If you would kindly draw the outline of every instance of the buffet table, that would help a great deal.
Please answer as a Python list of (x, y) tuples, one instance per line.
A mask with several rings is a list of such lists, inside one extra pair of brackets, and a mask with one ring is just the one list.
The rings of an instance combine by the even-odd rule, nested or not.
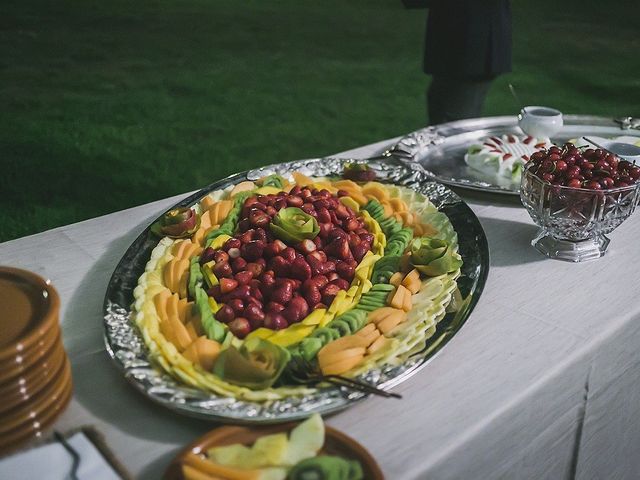
[[(328, 423), (356, 439), (371, 452), (389, 479), (498, 478), (632, 478), (639, 471), (640, 419), (636, 414), (640, 397), (640, 302), (636, 302), (638, 275), (635, 258), (639, 251), (640, 217), (636, 213), (613, 233), (608, 255), (594, 262), (572, 264), (546, 259), (529, 245), (537, 230), (517, 198), (459, 191), (481, 221), (489, 242), (492, 269), (480, 301), (461, 331), (423, 370), (393, 390), (403, 394), (403, 400), (370, 398), (328, 419)], [(178, 449), (217, 425), (177, 415), (148, 401), (128, 384), (106, 354), (103, 339), (102, 306), (106, 286), (115, 266), (129, 245), (151, 221), (186, 194), (0, 244), (0, 264), (26, 268), (52, 280), (62, 299), (61, 319), (64, 343), (72, 363), (75, 394), (72, 403), (55, 426), (60, 432), (91, 424), (105, 435), (109, 447), (135, 478), (158, 479)], [(393, 139), (339, 154), (363, 158), (383, 151)]]

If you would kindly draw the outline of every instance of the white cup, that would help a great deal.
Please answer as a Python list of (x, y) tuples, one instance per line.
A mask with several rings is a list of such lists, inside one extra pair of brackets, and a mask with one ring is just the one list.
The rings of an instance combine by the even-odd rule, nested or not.
[(538, 138), (549, 138), (558, 132), (563, 127), (563, 117), (561, 112), (552, 108), (540, 106), (526, 106), (520, 112), (518, 116), (518, 122), (519, 126), (525, 134)]

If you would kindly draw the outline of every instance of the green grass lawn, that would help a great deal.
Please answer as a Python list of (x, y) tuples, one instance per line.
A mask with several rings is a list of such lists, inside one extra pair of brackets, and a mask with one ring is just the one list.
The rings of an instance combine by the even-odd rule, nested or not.
[[(412, 131), (425, 125), (424, 91), (428, 77), (421, 73), (425, 10), (404, 10), (399, 0), (250, 1), (220, 0), (59, 1), (3, 0), (0, 13), (0, 242), (191, 190), (239, 170), (275, 162), (321, 156)], [(505, 85), (515, 83), (525, 103), (552, 105), (566, 112), (640, 116), (640, 40), (637, 35), (640, 12), (638, 0), (611, 2), (514, 0), (514, 72), (495, 81), (486, 105), (486, 115), (515, 113), (516, 107)]]

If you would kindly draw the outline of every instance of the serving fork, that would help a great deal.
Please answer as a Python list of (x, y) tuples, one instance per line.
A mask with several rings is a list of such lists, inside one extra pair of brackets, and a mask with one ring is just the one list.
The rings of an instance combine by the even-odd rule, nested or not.
[(325, 375), (317, 368), (313, 364), (298, 356), (292, 358), (288, 368), (288, 372), (292, 379), (303, 384), (315, 384), (325, 382), (338, 386), (344, 387), (387, 398), (403, 398), (400, 394), (388, 392), (362, 381), (357, 380), (339, 375)]

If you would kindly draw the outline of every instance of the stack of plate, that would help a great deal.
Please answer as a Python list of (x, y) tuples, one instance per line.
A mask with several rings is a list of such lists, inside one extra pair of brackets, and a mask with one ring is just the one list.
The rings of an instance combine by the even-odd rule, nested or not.
[(71, 368), (61, 340), (61, 334), (58, 321), (59, 309), (59, 298), (57, 293), (47, 281), (29, 271), (0, 266), (0, 454), (5, 453), (38, 436), (50, 426), (67, 405), (72, 395)]

